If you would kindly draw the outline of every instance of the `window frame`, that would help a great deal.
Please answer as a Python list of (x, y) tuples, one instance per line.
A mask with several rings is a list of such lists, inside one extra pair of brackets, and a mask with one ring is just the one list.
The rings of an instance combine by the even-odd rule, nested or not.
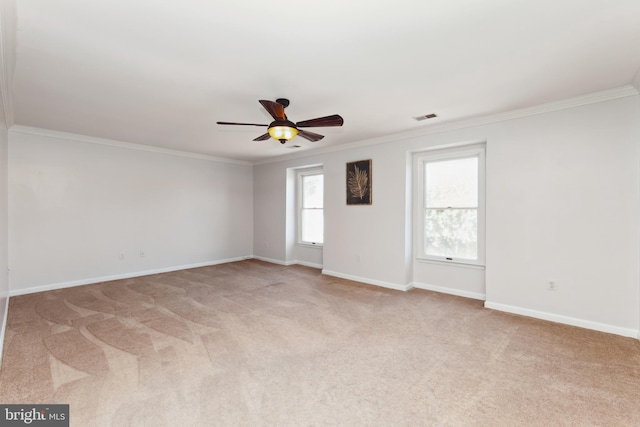
[[(474, 145), (473, 147), (455, 148), (419, 152), (414, 154), (414, 183), (415, 187), (414, 198), (414, 231), (415, 241), (414, 252), (416, 260), (449, 264), (457, 264), (485, 267), (486, 217), (486, 208), (485, 204), (486, 192), (485, 165), (486, 155), (484, 146)], [(478, 221), (477, 228), (477, 259), (472, 259), (430, 255), (425, 253), (426, 227), (425, 221), (426, 199), (426, 164), (447, 160), (453, 160), (478, 157), (478, 200), (477, 215)]]
[(323, 207), (321, 209), (323, 213), (323, 242), (314, 242), (304, 241), (302, 238), (303, 233), (302, 226), (302, 218), (303, 204), (303, 180), (305, 176), (323, 175), (323, 182), (324, 180), (324, 175), (323, 168), (318, 166), (309, 168), (299, 169), (296, 172), (296, 241), (298, 245), (313, 247), (322, 247), (324, 243), (324, 190), (323, 193)]

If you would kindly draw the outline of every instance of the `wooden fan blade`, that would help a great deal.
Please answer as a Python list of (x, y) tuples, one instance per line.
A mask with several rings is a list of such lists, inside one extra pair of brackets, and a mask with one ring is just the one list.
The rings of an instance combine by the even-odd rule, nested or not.
[(320, 140), (324, 138), (324, 136), (313, 132), (307, 131), (302, 130), (298, 129), (298, 133), (297, 135), (306, 139), (310, 141), (315, 142)]
[(260, 103), (275, 120), (288, 120), (284, 112), (284, 107), (280, 104), (272, 101), (266, 100), (259, 100)]
[(307, 120), (296, 123), (296, 127), (327, 127), (342, 126), (344, 122), (343, 118), (339, 115), (334, 115)]
[(222, 125), (236, 125), (253, 126), (257, 126), (266, 127), (269, 125), (265, 124), (260, 124), (248, 123), (228, 122), (218, 121), (217, 124)]
[(268, 134), (270, 133), (266, 133), (252, 140), (255, 141), (264, 141), (269, 139), (272, 137)]

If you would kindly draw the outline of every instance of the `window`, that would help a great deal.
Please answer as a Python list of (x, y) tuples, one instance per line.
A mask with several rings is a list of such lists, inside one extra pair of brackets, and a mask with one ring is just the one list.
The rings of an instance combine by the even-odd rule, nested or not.
[(323, 245), (324, 226), (323, 205), (324, 194), (323, 189), (323, 173), (322, 169), (315, 168), (313, 169), (306, 169), (298, 171), (298, 204), (299, 208), (298, 223), (298, 242), (302, 244)]
[(479, 148), (472, 150), (424, 153), (416, 156), (418, 184), (419, 193), (416, 214), (416, 224), (418, 224), (418, 257), (425, 259), (483, 265), (484, 261), (484, 149)]

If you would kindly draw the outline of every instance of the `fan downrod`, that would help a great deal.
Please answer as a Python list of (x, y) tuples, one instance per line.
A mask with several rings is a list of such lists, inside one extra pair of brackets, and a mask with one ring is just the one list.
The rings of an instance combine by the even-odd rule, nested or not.
[(283, 106), (283, 108), (287, 108), (290, 103), (291, 102), (287, 99), (283, 98), (277, 98), (275, 102)]

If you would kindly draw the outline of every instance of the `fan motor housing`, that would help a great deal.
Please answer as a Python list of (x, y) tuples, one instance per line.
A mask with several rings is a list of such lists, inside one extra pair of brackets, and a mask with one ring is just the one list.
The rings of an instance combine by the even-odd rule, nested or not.
[(288, 99), (282, 98), (277, 98), (275, 102), (283, 106), (283, 108), (285, 108), (289, 106), (290, 102)]

